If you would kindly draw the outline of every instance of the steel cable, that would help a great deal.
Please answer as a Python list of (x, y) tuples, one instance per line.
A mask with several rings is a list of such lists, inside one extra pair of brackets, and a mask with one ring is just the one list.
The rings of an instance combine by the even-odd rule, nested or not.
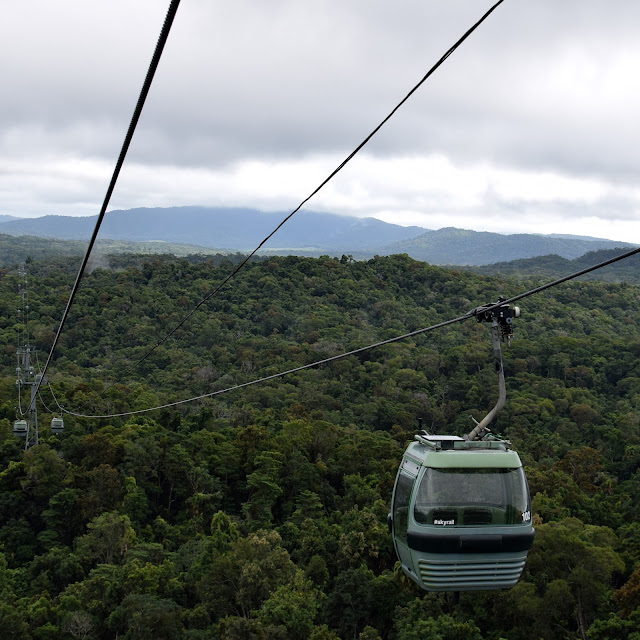
[(121, 375), (125, 375), (138, 366), (145, 360), (159, 347), (163, 344), (193, 316), (199, 308), (218, 293), (249, 261), (263, 246), (285, 224), (330, 181), (345, 167), (418, 89), (489, 16), (504, 0), (499, 0), (471, 27), (465, 32), (429, 70), (422, 78), (389, 113), (340, 164), (292, 211), (279, 223), (273, 231), (266, 236), (252, 252), (245, 257), (227, 277), (223, 279), (218, 286), (198, 302), (192, 310), (160, 340), (140, 358), (125, 369)]
[[(171, 0), (159, 38), (150, 64), (132, 117), (99, 214), (87, 249), (83, 259), (52, 345), (49, 352), (42, 374), (44, 376), (49, 366), (77, 292), (104, 217), (131, 142), (165, 45), (179, 5), (180, 0)], [(36, 389), (36, 393), (40, 389), (41, 381), (38, 381)]]
[(623, 254), (535, 288), (492, 305), (477, 307), (458, 317), (401, 335), (311, 363), (220, 390), (181, 400), (153, 407), (126, 412), (100, 415), (92, 415), (75, 412), (63, 408), (58, 402), (52, 390), (52, 396), (60, 411), (72, 416), (86, 418), (113, 418), (130, 416), (173, 407), (199, 400), (205, 399), (278, 378), (294, 373), (325, 364), (350, 356), (355, 355), (389, 344), (461, 322), (476, 316), (476, 313), (489, 311), (503, 305), (509, 304), (553, 287), (619, 261), (640, 253), (640, 247)]

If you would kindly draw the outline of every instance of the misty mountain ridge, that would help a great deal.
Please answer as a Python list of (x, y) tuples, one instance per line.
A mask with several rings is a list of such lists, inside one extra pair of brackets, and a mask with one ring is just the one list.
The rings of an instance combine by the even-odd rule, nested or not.
[[(572, 274), (597, 264), (604, 262), (627, 252), (629, 248), (619, 248), (615, 249), (603, 249), (588, 252), (577, 258), (570, 260), (557, 255), (549, 255), (484, 265), (468, 266), (464, 269), (487, 275), (514, 276), (520, 278), (528, 278), (532, 277), (546, 279), (558, 278)], [(579, 277), (583, 280), (593, 280), (611, 282), (625, 282), (635, 284), (640, 284), (640, 254), (636, 254), (625, 259)]]
[[(572, 260), (590, 251), (635, 246), (627, 243), (580, 236), (523, 234), (507, 235), (458, 229), (450, 227), (433, 231), (415, 226), (408, 227), (387, 223), (374, 218), (357, 218), (343, 215), (302, 210), (277, 232), (261, 249), (266, 253), (284, 253), (310, 255), (334, 254), (350, 254), (359, 259), (404, 252), (413, 258), (433, 264), (466, 265), (483, 265), (553, 254)], [(100, 230), (100, 238), (133, 242), (165, 242), (173, 244), (194, 245), (194, 253), (198, 253), (198, 247), (223, 251), (251, 251), (282, 222), (288, 212), (266, 212), (245, 208), (215, 208), (188, 206), (165, 208), (141, 208), (111, 211), (105, 217)], [(70, 240), (88, 240), (95, 226), (96, 216), (82, 217), (49, 215), (38, 218), (0, 217), (0, 233), (15, 236), (27, 235)]]
[(410, 239), (389, 244), (383, 247), (384, 254), (406, 253), (415, 259), (439, 265), (485, 265), (553, 254), (569, 260), (577, 258), (590, 251), (638, 246), (629, 243), (593, 238), (576, 237), (572, 238), (565, 235), (561, 237), (532, 234), (516, 234), (506, 235), (489, 232), (479, 232), (448, 227), (434, 231), (430, 231)]
[[(191, 206), (167, 208), (140, 208), (123, 211), (115, 210), (106, 214), (99, 235), (106, 239), (134, 241), (162, 241), (203, 246), (216, 249), (253, 250), (288, 214), (283, 212), (269, 212), (240, 208), (211, 208)], [(373, 218), (357, 218), (328, 213), (302, 211), (279, 230), (276, 236), (265, 244), (265, 248), (274, 248), (324, 250), (363, 250), (374, 249), (389, 241), (401, 241), (424, 233), (424, 228), (389, 224)], [(49, 215), (39, 218), (13, 220), (0, 224), (0, 232), (12, 235), (30, 235), (56, 237), (62, 239), (87, 239), (95, 226), (96, 216), (80, 217)]]

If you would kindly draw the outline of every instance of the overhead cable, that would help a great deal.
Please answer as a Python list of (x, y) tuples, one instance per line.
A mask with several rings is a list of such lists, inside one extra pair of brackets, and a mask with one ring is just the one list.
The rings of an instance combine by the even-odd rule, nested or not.
[(304, 365), (227, 388), (190, 398), (149, 408), (113, 414), (99, 415), (88, 415), (70, 411), (57, 404), (58, 408), (65, 413), (73, 416), (85, 418), (109, 418), (130, 416), (157, 410), (165, 409), (195, 401), (204, 399), (278, 378), (307, 369), (320, 366), (350, 356), (359, 354), (378, 347), (396, 342), (465, 320), (472, 316), (468, 313), (462, 316), (411, 332), (372, 344), (347, 352)]
[[(171, 0), (159, 38), (150, 64), (131, 120), (99, 214), (87, 249), (79, 270), (60, 323), (42, 372), (43, 377), (47, 371), (77, 292), (104, 217), (131, 142), (159, 62), (179, 5), (181, 0)], [(36, 391), (40, 390), (41, 380), (37, 382)]]
[(505, 300), (492, 306), (484, 308), (487, 312), (501, 305), (512, 303), (529, 296), (543, 291), (596, 270), (600, 269), (607, 266), (640, 253), (640, 247), (634, 249), (602, 262), (551, 282)]
[(266, 236), (252, 252), (245, 257), (222, 282), (196, 304), (192, 310), (160, 340), (135, 362), (125, 369), (121, 375), (125, 375), (144, 361), (159, 347), (163, 344), (194, 315), (199, 308), (218, 293), (249, 261), (264, 245), (274, 235), (308, 202), (331, 180), (347, 165), (418, 89), (487, 18), (504, 0), (498, 0), (480, 19), (459, 38), (392, 110), (333, 171), (305, 198), (301, 201), (299, 205), (280, 222), (273, 231)]
[(460, 316), (420, 329), (321, 360), (220, 390), (182, 400), (148, 408), (118, 413), (99, 415), (89, 415), (71, 411), (61, 407), (51, 389), (52, 396), (60, 411), (72, 416), (84, 418), (107, 418), (126, 417), (169, 408), (219, 395), (272, 380), (308, 369), (330, 363), (352, 355), (357, 355), (376, 348), (461, 322), (476, 316), (480, 309), (484, 312), (525, 298), (614, 263), (640, 253), (640, 247), (620, 255), (533, 289), (527, 291), (492, 305), (475, 308)]

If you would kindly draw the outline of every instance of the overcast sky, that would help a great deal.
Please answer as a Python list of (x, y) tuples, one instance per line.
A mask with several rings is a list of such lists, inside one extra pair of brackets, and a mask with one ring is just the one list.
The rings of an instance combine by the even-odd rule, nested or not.
[[(569, 233), (640, 242), (640, 3), (623, 0), (506, 0), (396, 115), (349, 166), (309, 203), (308, 208), (436, 229), (447, 226), (500, 232)], [(382, 119), (431, 66), (493, 3), (482, 0), (232, 0), (182, 0), (169, 40), (109, 209), (183, 205), (251, 207), (286, 212), (307, 196)], [(26, 0), (3, 3), (0, 37), (2, 96), (0, 103), (0, 215), (95, 215), (99, 210), (169, 4), (168, 0)]]

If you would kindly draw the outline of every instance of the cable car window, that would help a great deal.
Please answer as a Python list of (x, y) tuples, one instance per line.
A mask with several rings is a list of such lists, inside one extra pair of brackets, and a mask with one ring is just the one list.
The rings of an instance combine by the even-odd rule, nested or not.
[(443, 469), (427, 468), (417, 493), (414, 515), (415, 520), (420, 524), (455, 525), (506, 525), (521, 524), (530, 521), (530, 510), (527, 484), (522, 468), (513, 469), (485, 468), (459, 468)]
[(397, 538), (406, 544), (407, 538), (408, 517), (409, 505), (414, 478), (401, 472), (398, 476), (393, 507), (393, 519), (394, 533)]

